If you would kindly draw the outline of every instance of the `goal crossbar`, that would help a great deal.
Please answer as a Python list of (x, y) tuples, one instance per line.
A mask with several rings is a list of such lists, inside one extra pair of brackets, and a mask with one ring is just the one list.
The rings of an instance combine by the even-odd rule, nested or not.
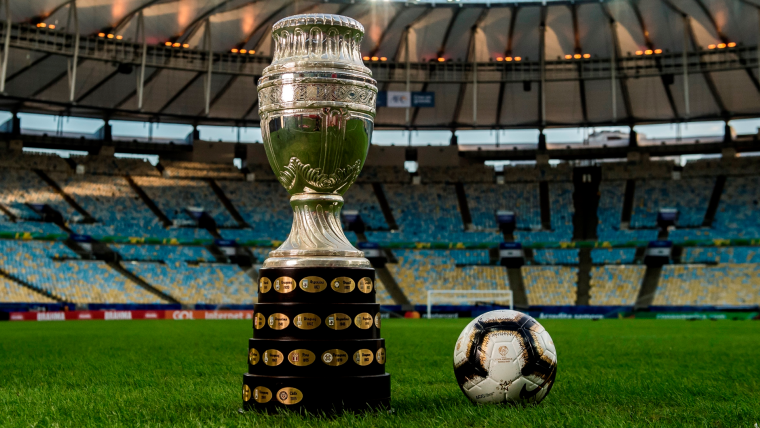
[[(509, 299), (509, 310), (513, 309), (513, 294), (512, 290), (427, 290), (427, 318), (430, 319), (432, 307), (435, 301), (442, 301), (458, 303), (464, 303), (470, 301), (483, 301), (483, 296), (489, 296), (489, 300), (495, 301), (505, 299)], [(441, 298), (436, 299), (435, 295), (442, 295)], [(495, 297), (492, 300), (491, 296)], [(470, 295), (467, 297), (464, 295)]]

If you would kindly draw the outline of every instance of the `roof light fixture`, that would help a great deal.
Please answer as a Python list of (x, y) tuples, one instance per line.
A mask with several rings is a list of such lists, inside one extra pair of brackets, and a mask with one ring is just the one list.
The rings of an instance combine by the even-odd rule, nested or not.
[(183, 44), (182, 47), (185, 48), (189, 48), (189, 44), (185, 43), (187, 44)]
[(247, 50), (245, 49), (241, 49), (240, 48), (239, 53), (243, 54), (247, 53)]
[(365, 61), (369, 61), (370, 59), (370, 57), (368, 56), (364, 56), (361, 58)]
[(123, 38), (123, 36), (121, 35), (116, 35), (116, 39), (118, 40), (122, 40)]
[(636, 53), (635, 54), (639, 56), (643, 54), (643, 51), (642, 50), (638, 50), (634, 52)]
[(442, 57), (438, 57), (437, 60), (439, 62), (443, 62), (446, 60)]
[(583, 53), (583, 58), (586, 58), (587, 59), (591, 57), (592, 56), (588, 53), (584, 54)]
[(52, 24), (47, 27), (50, 29), (55, 29), (56, 27), (56, 25)]
[(509, 62), (513, 61), (513, 57), (509, 56), (511, 57), (507, 57), (503, 58), (505, 59), (505, 61)]
[(234, 53), (238, 53), (238, 49), (233, 48), (232, 50), (231, 48), (231, 52)]
[(46, 24), (44, 23), (39, 23), (35, 25), (39, 28), (45, 28), (46, 26)]
[(112, 34), (108, 34), (107, 37), (109, 39), (113, 39), (114, 37), (114, 35)]
[(716, 45), (714, 44), (709, 44), (708, 47), (708, 49), (715, 49), (716, 47)]
[(576, 59), (580, 59), (582, 57), (581, 54), (575, 54), (572, 56)]
[(568, 60), (571, 59), (572, 59), (573, 56), (571, 54), (567, 54), (563, 57)]
[(720, 49), (722, 49), (726, 48), (727, 45), (724, 43), (720, 43), (716, 46)]
[[(729, 42), (727, 45), (727, 47), (732, 48), (736, 46), (736, 43), (734, 42)], [(55, 27), (51, 25), (50, 28), (51, 28)]]
[(662, 53), (662, 49), (655, 49), (654, 52), (656, 54), (660, 54)]
[(387, 61), (387, 57), (383, 57), (385, 56), (379, 58), (381, 59), (379, 60), (383, 61)]
[(648, 48), (645, 52), (646, 55), (652, 55), (654, 53), (653, 50), (649, 49)]
[(98, 36), (102, 38), (103, 37), (105, 37), (105, 33), (101, 33), (103, 32), (99, 33), (98, 32)]
[(180, 43), (176, 42), (171, 45), (174, 47), (180, 47), (181, 45)]
[(500, 62), (503, 61), (503, 57), (496, 57), (496, 61)]
[(255, 50), (250, 50), (248, 51), (249, 55), (251, 55), (255, 54)]
[(514, 58), (514, 60), (519, 62), (519, 60), (520, 62), (522, 58), (518, 56)]
[(372, 56), (371, 59), (373, 61), (378, 61), (379, 58), (376, 56)]

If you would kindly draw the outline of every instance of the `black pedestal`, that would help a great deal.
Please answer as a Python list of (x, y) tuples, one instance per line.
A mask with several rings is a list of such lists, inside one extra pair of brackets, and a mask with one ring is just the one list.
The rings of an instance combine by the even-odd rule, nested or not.
[(269, 411), (281, 408), (316, 413), (323, 412), (360, 411), (390, 408), (390, 375), (385, 372), (386, 353), (384, 340), (380, 336), (381, 319), (379, 305), (375, 303), (375, 271), (370, 268), (262, 268), (260, 272), (258, 302), (254, 307), (253, 338), (249, 340), (248, 373), (244, 376), (242, 393), (244, 408)]

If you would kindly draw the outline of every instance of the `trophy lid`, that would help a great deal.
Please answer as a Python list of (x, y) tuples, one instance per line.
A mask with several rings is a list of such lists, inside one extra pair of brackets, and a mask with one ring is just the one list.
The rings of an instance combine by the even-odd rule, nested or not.
[(264, 76), (280, 72), (288, 72), (295, 69), (301, 71), (326, 68), (349, 70), (371, 77), (371, 71), (364, 65), (361, 54), (361, 43), (364, 36), (364, 26), (353, 18), (339, 15), (315, 13), (298, 15), (284, 18), (275, 23), (272, 29), (274, 51), (272, 63), (264, 71)]
[(359, 31), (364, 35), (364, 28), (362, 24), (356, 20), (352, 18), (340, 15), (315, 13), (313, 14), (305, 14), (290, 16), (279, 20), (272, 26), (272, 31), (276, 31), (282, 28), (315, 25), (320, 25), (352, 28)]

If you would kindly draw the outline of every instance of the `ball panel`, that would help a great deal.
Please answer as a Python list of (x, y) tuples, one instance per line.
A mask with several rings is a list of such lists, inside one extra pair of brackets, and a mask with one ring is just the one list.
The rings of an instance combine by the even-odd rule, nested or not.
[(481, 404), (490, 403), (499, 403), (505, 401), (505, 393), (498, 383), (489, 378), (484, 378), (482, 381), (468, 389), (465, 392), (469, 399), (475, 403)]

